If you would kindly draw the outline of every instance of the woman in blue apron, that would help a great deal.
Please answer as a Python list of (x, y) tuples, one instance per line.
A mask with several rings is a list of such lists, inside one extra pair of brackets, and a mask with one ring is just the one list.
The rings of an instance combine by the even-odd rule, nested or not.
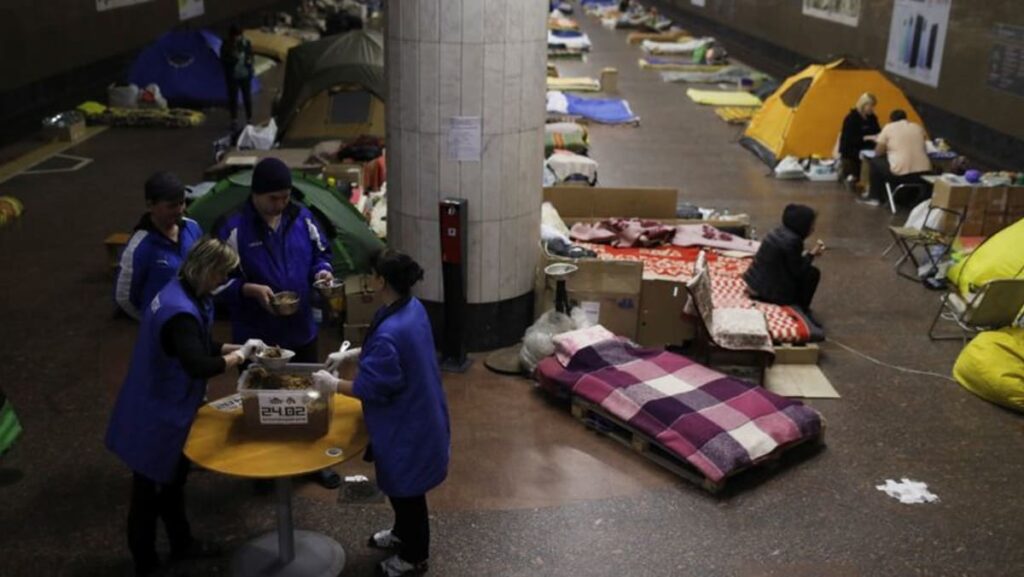
[(160, 568), (155, 546), (157, 518), (163, 519), (170, 544), (172, 560), (214, 556), (220, 553), (213, 545), (193, 538), (186, 518), (183, 489), (190, 463), (182, 452), (194, 418), (206, 395), (206, 380), (248, 360), (265, 345), (259, 340), (251, 340), (242, 345), (214, 343), (211, 336), (213, 317), (212, 293), (226, 281), (239, 262), (238, 254), (223, 241), (208, 238), (197, 243), (189, 253), (177, 277), (158, 293), (145, 309), (128, 373), (121, 387), (106, 434), (106, 446), (134, 472), (128, 520), (128, 540), (137, 575), (151, 575)]
[(358, 374), (354, 382), (337, 378), (328, 371), (315, 372), (313, 379), (320, 386), (361, 400), (370, 440), (367, 457), (375, 462), (377, 484), (390, 500), (395, 516), (394, 528), (376, 533), (370, 539), (370, 547), (395, 550), (396, 554), (380, 564), (379, 573), (388, 577), (417, 574), (426, 572), (430, 538), (426, 493), (443, 482), (446, 477), (450, 454), (449, 416), (429, 320), (422, 303), (411, 295), (411, 288), (423, 278), (423, 269), (406, 255), (386, 249), (374, 259), (374, 288), (381, 294), (384, 307), (377, 312), (362, 349), (330, 355), (327, 368), (333, 370), (346, 360), (358, 356)]

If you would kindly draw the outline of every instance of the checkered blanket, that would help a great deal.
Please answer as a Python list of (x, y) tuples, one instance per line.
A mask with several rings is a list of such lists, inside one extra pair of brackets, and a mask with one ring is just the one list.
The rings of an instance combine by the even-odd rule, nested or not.
[[(821, 340), (820, 331), (796, 308), (755, 301), (749, 297), (742, 277), (753, 260), (749, 258), (735, 258), (713, 251), (707, 251), (709, 268), (711, 274), (713, 302), (716, 308), (740, 308), (757, 309), (764, 313), (774, 343), (798, 344)], [(693, 277), (695, 264), (701, 247), (618, 248), (590, 243), (581, 244), (596, 252), (600, 260), (612, 260), (639, 261), (644, 263), (643, 280), (663, 280), (686, 283)]]
[(554, 356), (544, 359), (537, 368), (536, 377), (542, 387), (557, 394), (571, 394), (596, 404), (612, 415), (655, 440), (665, 449), (694, 466), (710, 480), (717, 482), (783, 447), (818, 435), (822, 428), (821, 415), (798, 401), (782, 397), (759, 387), (714, 371), (682, 356), (668, 352), (637, 348), (624, 339), (615, 338), (578, 350), (564, 368)]

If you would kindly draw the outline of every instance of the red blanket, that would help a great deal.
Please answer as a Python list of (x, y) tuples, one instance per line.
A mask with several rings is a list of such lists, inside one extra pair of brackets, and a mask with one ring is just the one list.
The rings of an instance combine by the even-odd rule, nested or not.
[[(774, 343), (806, 343), (812, 340), (812, 326), (799, 311), (792, 307), (775, 305), (752, 300), (747, 294), (742, 276), (753, 261), (749, 258), (733, 258), (708, 250), (707, 254), (712, 280), (713, 305), (723, 308), (753, 308), (763, 311)], [(684, 247), (666, 246), (655, 248), (617, 248), (596, 244), (584, 244), (588, 248), (595, 251), (602, 260), (640, 261), (644, 263), (643, 279), (648, 280), (662, 280), (685, 283), (692, 278), (697, 257), (702, 249), (698, 247)]]

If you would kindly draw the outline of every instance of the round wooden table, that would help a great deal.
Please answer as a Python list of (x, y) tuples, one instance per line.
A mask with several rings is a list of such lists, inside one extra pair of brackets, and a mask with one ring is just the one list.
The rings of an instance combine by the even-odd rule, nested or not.
[(230, 412), (214, 408), (212, 403), (203, 406), (196, 417), (184, 450), (187, 457), (200, 466), (223, 474), (254, 479), (274, 479), (277, 496), (277, 530), (244, 544), (233, 557), (232, 570), (236, 577), (336, 577), (345, 565), (345, 554), (340, 544), (326, 535), (310, 531), (295, 530), (292, 518), (292, 477), (313, 472), (339, 464), (356, 456), (366, 448), (368, 441), (360, 401), (336, 394), (331, 425), (327, 435), (315, 440), (282, 439), (276, 440), (253, 438), (244, 432), (240, 406)]

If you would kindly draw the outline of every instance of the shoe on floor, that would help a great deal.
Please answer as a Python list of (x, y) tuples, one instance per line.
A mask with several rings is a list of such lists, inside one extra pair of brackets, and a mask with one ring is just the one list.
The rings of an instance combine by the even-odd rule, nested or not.
[(368, 546), (375, 549), (388, 550), (395, 549), (401, 544), (401, 540), (397, 537), (393, 535), (392, 530), (388, 529), (386, 530), (378, 531), (369, 538)]
[(397, 555), (395, 555), (378, 564), (377, 574), (381, 577), (399, 577), (417, 575), (421, 575), (427, 572), (428, 566), (426, 561), (416, 564), (412, 564), (402, 559)]
[(336, 489), (340, 487), (342, 481), (340, 475), (330, 468), (325, 468), (313, 474), (314, 479), (323, 487), (327, 489)]
[(868, 206), (877, 207), (881, 207), (881, 201), (873, 198), (861, 198), (856, 201), (860, 204)]
[(224, 550), (219, 544), (209, 541), (194, 539), (189, 547), (183, 550), (177, 551), (172, 550), (170, 557), (171, 561), (179, 561), (217, 558), (223, 556)]

